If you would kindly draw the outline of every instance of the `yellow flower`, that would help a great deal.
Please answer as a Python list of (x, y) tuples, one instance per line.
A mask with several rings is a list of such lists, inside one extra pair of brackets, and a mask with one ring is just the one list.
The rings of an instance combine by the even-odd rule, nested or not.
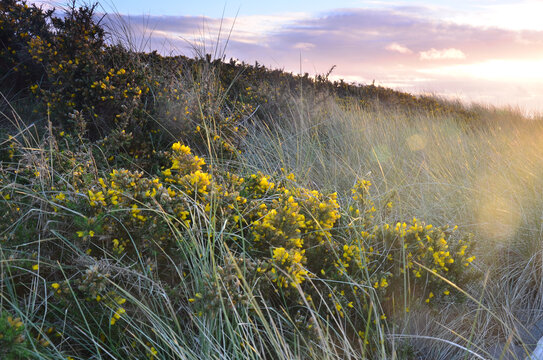
[(177, 151), (178, 151), (187, 155), (191, 153), (191, 149), (187, 146), (183, 145), (179, 142), (172, 144), (172, 150)]
[(289, 255), (285, 248), (281, 247), (273, 250), (273, 258), (282, 264), (284, 264), (287, 259), (288, 259)]

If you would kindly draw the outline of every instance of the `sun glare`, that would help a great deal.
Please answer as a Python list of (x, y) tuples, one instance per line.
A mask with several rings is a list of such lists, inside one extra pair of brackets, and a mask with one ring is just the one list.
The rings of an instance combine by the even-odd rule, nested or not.
[(541, 70), (543, 67), (543, 59), (536, 59), (532, 60), (491, 60), (483, 62), (475, 63), (423, 69), (418, 71), (425, 74), (439, 75), (443, 75), (459, 77), (467, 77), (475, 79), (496, 80), (522, 80), (530, 82), (534, 82), (543, 80), (543, 73)]

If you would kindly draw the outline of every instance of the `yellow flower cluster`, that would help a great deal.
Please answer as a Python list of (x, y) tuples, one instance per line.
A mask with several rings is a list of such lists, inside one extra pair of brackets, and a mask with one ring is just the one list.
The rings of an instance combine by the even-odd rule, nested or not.
[(356, 217), (360, 216), (360, 210), (364, 211), (363, 212), (363, 218), (366, 226), (372, 223), (374, 215), (373, 215), (376, 211), (375, 205), (370, 196), (369, 190), (371, 186), (371, 182), (363, 179), (357, 181), (351, 190), (352, 198), (355, 202), (356, 206), (351, 205), (349, 209), (352, 216)]
[(179, 186), (187, 195), (198, 195), (203, 196), (208, 194), (212, 183), (211, 175), (203, 170), (205, 163), (204, 159), (191, 154), (191, 148), (178, 142), (172, 145), (171, 166), (162, 172), (165, 177), (164, 181)]
[(117, 322), (126, 311), (123, 307), (118, 307), (114, 313), (110, 320), (110, 324), (113, 325)]
[[(331, 231), (340, 217), (336, 193), (326, 196), (316, 191), (294, 186), (277, 185), (261, 174), (253, 174), (250, 178), (250, 185), (245, 189), (262, 195), (269, 194), (273, 190), (276, 198), (268, 202), (261, 202), (252, 218), (251, 227), (255, 247), (263, 250), (270, 246), (274, 247), (272, 261), (279, 270), (272, 268), (268, 270), (273, 280), (280, 287), (287, 287), (291, 285), (301, 284), (310, 274), (309, 270), (305, 268), (307, 261), (306, 250), (311, 249), (312, 251), (324, 245), (326, 240), (331, 241)], [(256, 197), (254, 193), (250, 197)]]
[(275, 186), (275, 183), (271, 182), (269, 176), (266, 176), (259, 172), (256, 174), (251, 174), (246, 185), (246, 189), (247, 193), (252, 195), (255, 199), (256, 198), (260, 197), (273, 190)]
[(456, 228), (450, 229), (446, 226), (437, 228), (422, 222), (415, 218), (409, 223), (397, 223), (393, 226), (386, 224), (375, 226), (369, 231), (362, 231), (360, 239), (352, 244), (344, 245), (341, 257), (337, 259), (335, 265), (339, 275), (349, 273), (352, 277), (358, 271), (368, 271), (372, 276), (372, 286), (376, 289), (381, 289), (386, 292), (390, 291), (394, 292), (395, 287), (390, 288), (391, 283), (402, 284), (406, 276), (413, 276), (409, 282), (414, 284), (421, 279), (429, 290), (425, 303), (429, 303), (436, 292), (445, 296), (450, 295), (450, 290), (444, 282), (426, 271), (423, 267), (429, 268), (431, 272), (457, 281), (466, 275), (464, 269), (475, 259), (474, 255), (467, 258), (466, 253), (473, 245), (467, 239), (460, 239), (452, 243), (452, 236)]
[(300, 213), (300, 205), (294, 200), (293, 196), (283, 197), (273, 201), (269, 210), (265, 203), (260, 205), (261, 209), (257, 214), (260, 218), (252, 222), (252, 230), (255, 242), (264, 241), (268, 244), (291, 244), (291, 247), (301, 248), (303, 244), (303, 240), (301, 237), (302, 230), (305, 226), (305, 219), (304, 215)]
[[(300, 304), (298, 288), (310, 299), (323, 292), (330, 296), (322, 300), (341, 317), (352, 319), (357, 329), (365, 329), (365, 320), (360, 317), (360, 310), (369, 311), (368, 293), (375, 293), (382, 299), (394, 299), (397, 291), (404, 291), (404, 281), (422, 302), (432, 303), (454, 292), (437, 278), (433, 273), (462, 281), (463, 271), (474, 261), (469, 240), (454, 238), (454, 229), (429, 226), (415, 218), (408, 222), (377, 223), (373, 217), (376, 207), (370, 196), (371, 183), (363, 180), (357, 182), (351, 192), (351, 198), (338, 199), (337, 193), (327, 194), (297, 185), (294, 177), (283, 172), (283, 176), (274, 177), (260, 173), (241, 176), (212, 168), (186, 145), (176, 141), (167, 153), (169, 164), (155, 177), (123, 169), (115, 169), (106, 177), (98, 179), (86, 188), (88, 209), (93, 217), (103, 219), (99, 226), (85, 226), (81, 232), (83, 240), (99, 243), (120, 259), (134, 257), (151, 258), (162, 252), (170, 256), (172, 225), (180, 235), (194, 230), (199, 215), (224, 225), (225, 241), (236, 256), (250, 256), (254, 263), (235, 264), (247, 271), (246, 279), (270, 296), (281, 296)], [(184, 298), (196, 315), (203, 314), (213, 304), (221, 304), (212, 283), (208, 289)], [(240, 292), (240, 279), (235, 269), (228, 270), (221, 265), (228, 292)], [(114, 324), (123, 316), (124, 308), (114, 302), (108, 305), (111, 309), (110, 324)], [(128, 234), (109, 216), (102, 216), (111, 211), (125, 224), (130, 224), (132, 233)], [(97, 291), (92, 299), (103, 303), (108, 295), (103, 291)], [(332, 288), (312, 289), (326, 283), (329, 279), (338, 284)], [(152, 265), (154, 274), (160, 274), (161, 261), (157, 258)], [(340, 204), (343, 200), (352, 207), (341, 214)], [(232, 297), (239, 304), (246, 304), (248, 299)], [(386, 320), (388, 313), (370, 321)], [(182, 274), (188, 278), (198, 275), (189, 272)], [(308, 281), (319, 276), (323, 282)], [(355, 290), (349, 284), (359, 281)], [(385, 209), (390, 208), (389, 202), (383, 201)], [(421, 287), (425, 289), (423, 294), (417, 293)], [(136, 254), (132, 245), (138, 246)]]
[(276, 283), (278, 287), (288, 288), (289, 285), (294, 287), (302, 283), (307, 278), (309, 274), (304, 265), (307, 259), (304, 257), (305, 250), (293, 249), (287, 250), (282, 247), (273, 249), (272, 262), (276, 265), (270, 269), (272, 281)]
[(318, 243), (322, 245), (325, 241), (331, 239), (331, 231), (340, 218), (339, 209), (339, 205), (337, 201), (337, 193), (333, 193), (327, 196), (315, 190), (309, 190), (301, 187), (297, 187), (289, 192), (298, 198), (301, 205), (301, 212), (305, 215), (304, 234), (304, 238), (312, 243)]
[(105, 198), (101, 190), (95, 193), (91, 190), (88, 190), (89, 202), (92, 207), (96, 206), (98, 202), (99, 203), (104, 206), (106, 206)]
[(16, 328), (14, 329), (18, 330), (22, 328), (24, 324), (23, 323), (19, 317), (15, 318), (11, 317), (13, 316), (9, 316), (8, 315), (7, 320), (11, 327)]
[(23, 343), (25, 341), (24, 328), (24, 324), (20, 317), (14, 317), (2, 311), (0, 313), (0, 344), (4, 347), (8, 347), (2, 349), (2, 353), (5, 354), (10, 352), (9, 347), (15, 345)]
[(362, 201), (368, 197), (369, 195), (369, 189), (371, 185), (372, 185), (370, 181), (361, 179), (357, 181), (351, 190), (353, 200), (358, 201)]

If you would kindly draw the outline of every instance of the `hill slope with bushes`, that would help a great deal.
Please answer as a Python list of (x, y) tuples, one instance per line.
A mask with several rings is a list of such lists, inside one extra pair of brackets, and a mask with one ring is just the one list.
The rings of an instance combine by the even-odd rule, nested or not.
[[(475, 307), (489, 308), (474, 297), (481, 284), (481, 271), (475, 265), (475, 242), (469, 227), (458, 229), (450, 219), (468, 223), (467, 217), (446, 214), (436, 193), (422, 202), (411, 197), (425, 191), (402, 192), (403, 188), (423, 184), (418, 181), (406, 185), (407, 173), (393, 186), (386, 181), (405, 164), (417, 174), (426, 173), (428, 185), (441, 170), (451, 172), (460, 162), (442, 167), (422, 152), (436, 142), (446, 131), (465, 140), (489, 131), (492, 111), (426, 96), (416, 96), (377, 86), (331, 82), (323, 75), (311, 78), (232, 61), (133, 52), (109, 37), (93, 7), (69, 8), (63, 15), (17, 0), (4, 0), (0, 5), (0, 90), (3, 94), (0, 148), (0, 357), (4, 359), (278, 359), (330, 359), (432, 356), (432, 346), (412, 339), (424, 338), (422, 329), (416, 336), (394, 337), (426, 316), (439, 317), (445, 307), (468, 313)], [(489, 315), (489, 333), (504, 337), (503, 322)], [(507, 126), (538, 127), (527, 120), (509, 113)], [(407, 128), (407, 143), (395, 138), (399, 123)], [(457, 330), (469, 332), (473, 324), (464, 320)], [(454, 348), (458, 357), (464, 354), (464, 345)], [(379, 143), (364, 148), (364, 144), (377, 139)], [(463, 342), (464, 334), (448, 342)], [(425, 212), (414, 205), (429, 204)], [(443, 347), (442, 356), (453, 354)]]

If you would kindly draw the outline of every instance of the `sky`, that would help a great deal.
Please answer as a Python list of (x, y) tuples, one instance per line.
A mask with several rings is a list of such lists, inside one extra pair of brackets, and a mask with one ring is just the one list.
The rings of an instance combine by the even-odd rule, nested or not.
[(543, 0), (418, 1), (318, 0), (230, 0), (226, 1), (212, 0), (106, 0), (101, 3), (103, 11), (117, 14), (113, 23), (121, 21), (132, 29), (132, 41), (139, 50), (157, 50), (165, 54), (191, 55), (198, 51), (252, 63), (256, 61), (264, 65), (296, 73), (325, 74), (335, 65), (330, 78), (365, 84), (372, 83), (410, 92), (430, 94), (471, 102), (517, 107), (526, 112), (543, 112)]

